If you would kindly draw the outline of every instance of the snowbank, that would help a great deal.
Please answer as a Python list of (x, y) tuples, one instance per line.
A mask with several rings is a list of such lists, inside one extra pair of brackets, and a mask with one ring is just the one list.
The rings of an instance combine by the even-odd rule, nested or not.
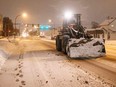
[(11, 54), (16, 48), (16, 44), (14, 43), (9, 42), (7, 39), (0, 39), (0, 70), (2, 66)]
[(3, 49), (0, 49), (0, 70), (1, 68), (1, 67), (4, 63), (8, 57), (8, 54), (3, 51)]
[(106, 40), (105, 43), (107, 45), (116, 45), (116, 40)]

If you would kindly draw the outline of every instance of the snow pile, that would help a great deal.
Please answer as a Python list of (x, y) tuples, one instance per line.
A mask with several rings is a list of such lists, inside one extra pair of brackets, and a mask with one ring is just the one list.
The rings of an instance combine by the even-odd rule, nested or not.
[(0, 40), (0, 70), (2, 66), (3, 65), (10, 55), (14, 50), (15, 48), (16, 50), (16, 45), (14, 43), (10, 43), (8, 40), (4, 39)]
[(8, 57), (8, 54), (6, 53), (1, 49), (0, 50), (0, 69), (1, 67), (4, 63)]
[(107, 45), (116, 45), (116, 40), (106, 40), (105, 43)]
[[(103, 47), (104, 44), (103, 39), (92, 39), (92, 40), (87, 42), (87, 40), (85, 39), (79, 39), (75, 40), (77, 39), (72, 39), (71, 43), (70, 41), (69, 44), (70, 49), (69, 47), (70, 53), (70, 57), (96, 57), (103, 56), (106, 54), (102, 52)], [(75, 44), (72, 46), (71, 46), (74, 42)], [(93, 45), (96, 44), (95, 46)], [(99, 45), (102, 44), (103, 44), (103, 45)]]

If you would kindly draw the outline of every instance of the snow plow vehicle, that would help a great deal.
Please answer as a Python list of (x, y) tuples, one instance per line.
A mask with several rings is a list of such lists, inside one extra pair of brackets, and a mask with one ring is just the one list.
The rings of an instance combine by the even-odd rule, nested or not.
[(102, 38), (94, 38), (89, 34), (85, 33), (85, 31), (83, 30), (85, 30), (81, 24), (80, 18), (81, 20), (81, 14), (74, 14), (74, 15), (70, 20), (66, 19), (63, 22), (63, 29), (60, 30), (58, 35), (56, 37), (56, 49), (57, 51), (61, 51), (66, 54), (71, 58), (82, 58), (80, 57), (84, 58), (97, 57), (105, 56), (106, 51), (105, 50), (105, 40)]

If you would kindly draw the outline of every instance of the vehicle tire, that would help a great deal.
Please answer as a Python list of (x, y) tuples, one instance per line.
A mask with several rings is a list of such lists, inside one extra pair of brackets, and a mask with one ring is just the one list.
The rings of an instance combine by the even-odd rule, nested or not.
[(56, 50), (58, 51), (62, 51), (61, 40), (59, 35), (57, 36), (56, 37)]
[(66, 47), (68, 43), (68, 41), (70, 37), (69, 35), (64, 35), (62, 39), (62, 49), (63, 53), (67, 54), (66, 49)]

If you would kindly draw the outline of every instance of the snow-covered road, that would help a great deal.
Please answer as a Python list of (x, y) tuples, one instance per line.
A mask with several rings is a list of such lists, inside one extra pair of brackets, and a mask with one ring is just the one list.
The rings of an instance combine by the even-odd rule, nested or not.
[(82, 59), (84, 60), (76, 59), (71, 59), (62, 53), (56, 51), (55, 48), (55, 42), (53, 41), (42, 39), (37, 38), (32, 40), (27, 39), (23, 39), (19, 41), (19, 44), (17, 44), (18, 48), (16, 53), (11, 55), (7, 61), (5, 63), (0, 72), (0, 87), (116, 87), (116, 45), (114, 44), (106, 44), (107, 52), (107, 53), (106, 57), (99, 58), (95, 59)]

